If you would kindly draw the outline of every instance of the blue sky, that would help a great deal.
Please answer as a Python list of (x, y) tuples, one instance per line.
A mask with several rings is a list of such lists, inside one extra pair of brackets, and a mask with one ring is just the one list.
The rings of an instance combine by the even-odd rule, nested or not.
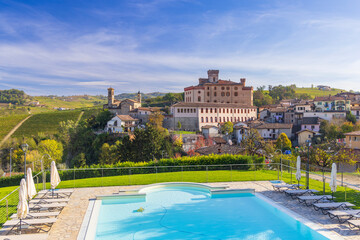
[(19, 88), (32, 95), (41, 95), (106, 94), (106, 88), (110, 86), (115, 88), (116, 93), (142, 91), (180, 92), (184, 87), (196, 84), (199, 77), (205, 77), (207, 69), (220, 69), (220, 78), (237, 81), (241, 78), (247, 78), (247, 84), (255, 87), (263, 85), (294, 84), (305, 87), (322, 84), (330, 85), (337, 88), (360, 90), (360, 1), (334, 1), (328, 0), (310, 1), (204, 0), (171, 0), (123, 1), (38, 0), (16, 1), (0, 0), (0, 89)]

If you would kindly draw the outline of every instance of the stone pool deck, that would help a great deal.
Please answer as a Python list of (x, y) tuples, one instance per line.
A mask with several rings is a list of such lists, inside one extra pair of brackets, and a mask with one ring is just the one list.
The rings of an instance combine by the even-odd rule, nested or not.
[[(299, 204), (299, 202), (288, 197), (283, 193), (273, 191), (271, 183), (267, 181), (257, 181), (255, 182), (232, 182), (210, 183), (206, 183), (207, 185), (214, 186), (227, 186), (231, 189), (241, 189), (252, 188), (261, 193), (275, 202), (285, 207), (319, 225), (329, 230), (337, 236), (346, 240), (356, 240), (360, 239), (360, 231), (350, 230), (347, 224), (340, 224), (335, 220), (331, 220), (328, 216), (316, 211), (312, 208)], [(63, 209), (56, 222), (51, 229), (48, 235), (48, 239), (55, 240), (71, 239), (76, 240), (90, 199), (98, 195), (109, 195), (122, 190), (133, 190), (141, 188), (143, 186), (135, 185), (133, 186), (102, 187), (94, 188), (79, 188), (74, 191), (67, 206)]]

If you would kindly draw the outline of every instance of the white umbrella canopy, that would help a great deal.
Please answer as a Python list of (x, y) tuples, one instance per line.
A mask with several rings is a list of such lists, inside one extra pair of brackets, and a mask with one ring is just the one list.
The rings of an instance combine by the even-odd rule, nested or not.
[(61, 182), (56, 166), (55, 161), (53, 161), (51, 162), (51, 166), (50, 179), (51, 189), (55, 189), (57, 185)]
[(299, 183), (301, 179), (301, 160), (300, 156), (297, 157), (296, 168), (296, 178)]
[(27, 196), (26, 183), (24, 178), (23, 178), (20, 183), (19, 196), (19, 202), (17, 208), (17, 215), (18, 219), (25, 219), (29, 211), (29, 209), (27, 201)]
[(27, 193), (27, 199), (30, 200), (35, 196), (37, 192), (36, 191), (36, 190), (32, 174), (32, 172), (31, 168), (28, 168), (27, 171), (26, 181)]
[(337, 170), (336, 163), (333, 163), (332, 165), (331, 176), (330, 183), (330, 187), (332, 192), (336, 192), (337, 184), (336, 177), (337, 179)]

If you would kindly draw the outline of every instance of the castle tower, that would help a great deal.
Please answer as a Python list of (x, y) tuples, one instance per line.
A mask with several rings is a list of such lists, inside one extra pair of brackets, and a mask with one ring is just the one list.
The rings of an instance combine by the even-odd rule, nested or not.
[(108, 87), (108, 105), (109, 107), (113, 105), (114, 103), (114, 89), (110, 87), (109, 89)]
[(141, 95), (140, 91), (138, 91), (137, 98), (137, 100), (140, 104), (141, 106)]
[(218, 82), (219, 70), (208, 70), (208, 81), (211, 82)]

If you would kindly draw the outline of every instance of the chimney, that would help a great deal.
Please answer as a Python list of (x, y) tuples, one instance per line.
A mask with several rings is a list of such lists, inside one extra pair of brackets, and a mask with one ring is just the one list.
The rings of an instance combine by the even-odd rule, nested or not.
[(240, 83), (244, 86), (245, 86), (246, 78), (241, 78), (240, 81)]

